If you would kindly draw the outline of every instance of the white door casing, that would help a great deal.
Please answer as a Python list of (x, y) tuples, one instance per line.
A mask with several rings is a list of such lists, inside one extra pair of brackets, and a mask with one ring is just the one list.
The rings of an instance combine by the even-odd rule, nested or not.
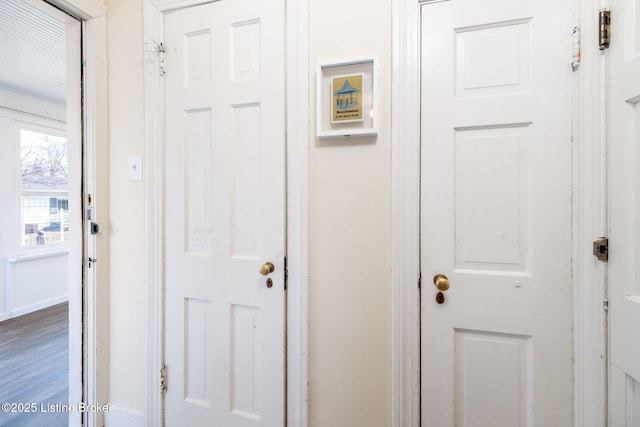
[[(82, 91), (82, 78), (79, 65), (82, 57), (81, 48), (82, 44), (81, 23), (76, 19), (66, 15), (67, 47), (67, 94), (66, 98), (67, 120), (68, 162), (69, 170), (68, 174), (69, 226), (70, 231), (68, 244), (69, 252), (68, 274), (69, 280), (69, 298), (68, 302), (69, 318), (69, 402), (74, 404), (82, 401), (83, 379), (83, 359), (82, 355), (84, 330), (82, 317), (83, 309), (83, 290), (84, 280), (83, 263), (85, 246), (82, 240), (85, 239), (82, 200), (84, 196), (82, 192), (84, 175), (83, 164)], [(79, 424), (83, 414), (69, 414), (69, 425)]]
[(640, 0), (612, 0), (611, 11), (613, 29), (609, 53), (609, 104), (608, 138), (609, 208), (610, 229), (609, 240), (609, 268), (608, 273), (609, 287), (610, 387), (609, 391), (610, 423), (612, 427), (624, 426), (629, 427), (640, 425), (640, 267), (638, 263), (640, 256), (640, 65)]
[[(421, 183), (422, 361), (422, 423), (426, 426), (531, 426), (572, 425), (572, 348), (571, 207), (571, 69), (568, 64), (567, 34), (571, 26), (571, 4), (567, 1), (514, 2), (506, 0), (479, 2), (456, 0), (422, 5), (422, 179)], [(445, 274), (451, 283), (442, 305), (435, 301), (434, 275)]]
[[(165, 14), (165, 27), (168, 70), (166, 77), (166, 226), (165, 353), (169, 384), (166, 396), (166, 424), (170, 426), (218, 424), (228, 426), (261, 425), (270, 427), (284, 425), (285, 395), (285, 298), (284, 281), (285, 255), (284, 4), (281, 0), (263, 1), (216, 2)], [(259, 267), (266, 262), (273, 262), (276, 271), (265, 277), (259, 274)]]

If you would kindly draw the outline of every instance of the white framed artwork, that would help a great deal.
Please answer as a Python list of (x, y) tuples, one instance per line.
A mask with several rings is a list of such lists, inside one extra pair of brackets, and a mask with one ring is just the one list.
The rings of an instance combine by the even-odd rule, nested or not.
[(319, 62), (317, 69), (317, 136), (322, 138), (329, 137), (341, 137), (377, 135), (376, 117), (377, 113), (377, 67), (375, 55), (344, 60)]

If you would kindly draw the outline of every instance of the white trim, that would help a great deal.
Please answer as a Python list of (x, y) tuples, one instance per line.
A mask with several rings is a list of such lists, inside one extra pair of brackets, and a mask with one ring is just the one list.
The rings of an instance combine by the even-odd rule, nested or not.
[(6, 89), (0, 88), (0, 99), (2, 99), (2, 104), (0, 108), (26, 114), (58, 121), (61, 122), (66, 122), (66, 109), (64, 105), (54, 103), (50, 101), (33, 97)]
[(191, 7), (199, 5), (213, 2), (218, 0), (149, 0), (160, 12), (165, 13), (175, 10)]
[(106, 424), (104, 425), (122, 427), (137, 427), (154, 426), (157, 424), (150, 424), (146, 423), (144, 414), (142, 413), (115, 406), (109, 405), (105, 417)]
[[(83, 200), (88, 193), (93, 194), (94, 216), (108, 224), (108, 138), (107, 105), (106, 12), (106, 8), (100, 0), (50, 0), (51, 3), (82, 20), (83, 24), (83, 100), (84, 169)], [(89, 239), (83, 252), (83, 257), (89, 255), (100, 259), (100, 264), (95, 264), (92, 270), (83, 269), (85, 275), (82, 294), (80, 300), (83, 307), (82, 322), (83, 346), (82, 357), (85, 361), (82, 375), (84, 391), (71, 389), (70, 402), (83, 400), (87, 404), (105, 403), (108, 396), (108, 357), (109, 353), (108, 340), (108, 268), (108, 241), (106, 237)], [(83, 423), (89, 427), (104, 425), (104, 416), (99, 413), (87, 413)], [(80, 424), (83, 415), (76, 412), (70, 415), (70, 425)], [(82, 363), (79, 357), (74, 363)]]
[(288, 276), (287, 299), (287, 398), (287, 427), (307, 427), (308, 423), (308, 266), (309, 240), (308, 236), (309, 160), (310, 129), (309, 62), (308, 0), (286, 0), (286, 64), (287, 168), (287, 246)]
[(393, 0), (392, 19), (393, 27), (392, 126), (391, 231), (392, 257), (391, 294), (392, 309), (392, 427), (416, 427), (420, 425), (420, 312), (418, 281), (420, 268), (419, 259), (420, 159), (420, 18), (419, 1)]
[[(104, 404), (108, 401), (109, 379), (109, 251), (109, 166), (107, 64), (106, 41), (106, 18), (104, 14), (84, 21), (83, 45), (84, 49), (84, 89), (85, 179), (84, 190), (85, 204), (88, 194), (92, 194), (93, 220), (103, 225), (103, 231), (96, 236), (87, 238), (86, 255), (100, 260), (89, 269), (85, 268), (86, 277), (84, 302), (85, 308), (84, 318), (86, 359), (85, 366), (85, 400), (87, 404)], [(104, 414), (97, 412), (86, 413), (86, 423), (88, 427), (104, 425)]]
[(8, 318), (13, 318), (18, 317), (24, 315), (56, 305), (69, 301), (69, 297), (65, 295), (51, 299), (35, 304), (20, 308), (14, 311), (11, 311), (7, 317)]
[(144, 4), (143, 18), (145, 53), (144, 79), (145, 83), (145, 156), (147, 160), (144, 181), (146, 199), (145, 204), (147, 222), (146, 235), (148, 258), (147, 270), (148, 274), (148, 338), (147, 355), (148, 365), (147, 378), (148, 396), (146, 404), (146, 426), (164, 426), (164, 402), (163, 395), (160, 391), (160, 372), (164, 359), (164, 324), (162, 319), (164, 303), (164, 191), (164, 82), (160, 72), (160, 59), (156, 51), (155, 42), (162, 42), (164, 35), (164, 15), (154, 4), (153, 0), (146, 0)]
[[(287, 317), (287, 426), (292, 427), (307, 427), (308, 325), (308, 200), (309, 154), (308, 15), (308, 0), (286, 0), (287, 76), (287, 242), (288, 264)], [(163, 302), (163, 204), (163, 176), (164, 162), (162, 145), (164, 136), (163, 106), (164, 83), (160, 75), (154, 40), (160, 42), (164, 37), (164, 13), (180, 8), (208, 2), (197, 0), (168, 1), (160, 0), (146, 0), (143, 11), (145, 52), (152, 52), (145, 55), (145, 138), (147, 162), (145, 181), (147, 198), (146, 203), (148, 222), (147, 232), (149, 257), (148, 355), (149, 365), (148, 378), (147, 425), (162, 425), (163, 409), (163, 397), (159, 390), (158, 372), (164, 360), (162, 312)]]
[(50, 3), (78, 18), (89, 23), (94, 19), (105, 16), (106, 12), (106, 8), (102, 0), (46, 0)]
[(575, 426), (606, 427), (607, 423), (607, 317), (602, 305), (606, 295), (606, 264), (596, 260), (592, 253), (592, 241), (601, 236), (607, 235), (606, 112), (607, 95), (606, 84), (606, 73), (607, 65), (606, 54), (600, 52), (594, 39), (587, 35), (598, 34), (596, 14), (603, 5), (601, 0), (575, 0), (576, 20), (581, 29), (583, 37), (580, 67), (576, 74), (574, 93), (574, 179), (573, 233), (574, 237), (573, 262), (575, 380)]
[(61, 256), (65, 256), (69, 254), (69, 251), (65, 243), (65, 248), (63, 249), (33, 252), (34, 253), (24, 253), (8, 259), (7, 262), (9, 264), (35, 260), (53, 257)]

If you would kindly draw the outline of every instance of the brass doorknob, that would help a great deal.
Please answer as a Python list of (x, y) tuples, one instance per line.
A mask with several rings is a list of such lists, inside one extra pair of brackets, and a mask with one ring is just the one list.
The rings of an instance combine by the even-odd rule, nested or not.
[(442, 292), (447, 291), (450, 287), (450, 283), (448, 279), (445, 275), (441, 274), (436, 274), (433, 279), (434, 283), (434, 284), (438, 290)]
[(262, 265), (261, 265), (259, 270), (260, 274), (265, 276), (271, 273), (275, 270), (275, 268), (274, 264), (270, 262), (267, 262)]

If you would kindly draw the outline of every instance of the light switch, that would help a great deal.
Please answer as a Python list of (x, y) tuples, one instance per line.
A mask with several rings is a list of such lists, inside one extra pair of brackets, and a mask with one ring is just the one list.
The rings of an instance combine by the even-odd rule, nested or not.
[(142, 155), (130, 155), (128, 158), (128, 181), (142, 181)]

